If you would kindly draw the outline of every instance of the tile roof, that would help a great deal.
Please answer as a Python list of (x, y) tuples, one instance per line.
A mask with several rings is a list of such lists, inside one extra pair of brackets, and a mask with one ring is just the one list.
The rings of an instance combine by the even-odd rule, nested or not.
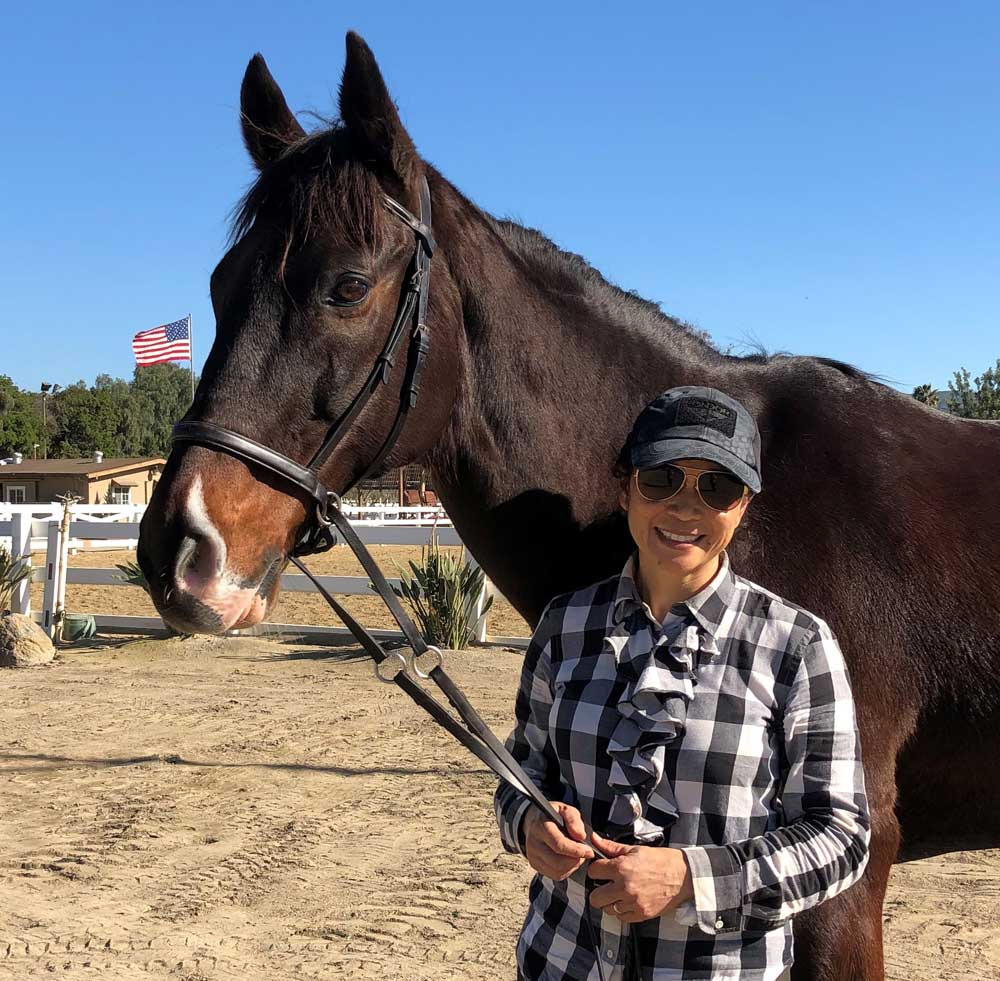
[(157, 457), (125, 458), (106, 458), (98, 463), (92, 457), (82, 458), (36, 460), (26, 459), (20, 464), (9, 464), (0, 466), (0, 480), (9, 480), (19, 478), (41, 478), (53, 476), (84, 476), (90, 478), (112, 476), (121, 472), (152, 467), (156, 465), (163, 466), (167, 460)]

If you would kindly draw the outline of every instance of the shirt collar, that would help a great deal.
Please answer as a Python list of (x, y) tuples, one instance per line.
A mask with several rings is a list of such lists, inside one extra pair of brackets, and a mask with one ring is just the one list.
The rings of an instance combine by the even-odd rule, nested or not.
[[(736, 591), (728, 553), (724, 549), (720, 557), (720, 566), (714, 578), (694, 595), (671, 607), (671, 612), (678, 615), (685, 615), (689, 612), (713, 639), (720, 629), (725, 612), (730, 606)], [(635, 568), (636, 552), (627, 561), (620, 575), (613, 605), (613, 619), (618, 623), (635, 609), (643, 610), (652, 618), (652, 614), (642, 598), (635, 581)]]

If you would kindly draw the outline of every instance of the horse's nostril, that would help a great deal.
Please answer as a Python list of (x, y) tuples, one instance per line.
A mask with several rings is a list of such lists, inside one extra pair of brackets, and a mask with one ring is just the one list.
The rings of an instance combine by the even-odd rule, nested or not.
[(187, 535), (182, 540), (178, 549), (175, 567), (175, 580), (179, 587), (188, 592), (197, 594), (212, 582), (219, 579), (223, 572), (225, 556), (211, 537)]
[(191, 536), (185, 536), (178, 548), (175, 561), (175, 578), (179, 581), (183, 579), (184, 574), (191, 564), (197, 549), (197, 540)]

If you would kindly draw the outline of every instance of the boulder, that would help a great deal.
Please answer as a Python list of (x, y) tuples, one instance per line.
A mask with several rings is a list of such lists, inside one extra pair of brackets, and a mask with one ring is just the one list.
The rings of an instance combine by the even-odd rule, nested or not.
[(51, 663), (55, 656), (55, 650), (52, 642), (42, 628), (29, 617), (20, 614), (6, 613), (0, 616), (0, 667), (29, 667)]

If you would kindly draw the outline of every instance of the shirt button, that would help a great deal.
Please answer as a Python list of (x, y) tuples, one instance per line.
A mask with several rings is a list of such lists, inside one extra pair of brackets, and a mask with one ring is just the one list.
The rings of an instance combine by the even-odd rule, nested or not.
[(605, 953), (606, 959), (610, 961), (614, 959), (615, 955), (615, 951), (612, 949), (607, 949)]
[(718, 918), (715, 923), (715, 927), (718, 929), (721, 929), (725, 926), (723, 918)]

